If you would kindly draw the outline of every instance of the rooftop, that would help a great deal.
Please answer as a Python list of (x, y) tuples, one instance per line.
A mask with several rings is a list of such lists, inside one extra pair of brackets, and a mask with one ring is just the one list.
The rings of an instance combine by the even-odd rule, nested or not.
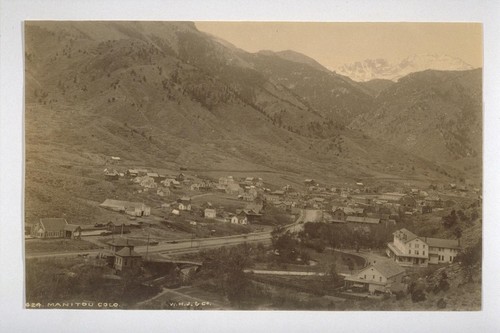
[(374, 264), (371, 265), (387, 278), (389, 278), (400, 274), (405, 272), (405, 269), (391, 260), (382, 260), (384, 261), (379, 261)]
[(412, 240), (418, 238), (418, 236), (410, 231), (404, 228), (392, 233), (398, 238), (399, 238), (405, 242), (407, 242)]
[(64, 218), (41, 218), (40, 221), (46, 231), (58, 231), (63, 230), (68, 223), (67, 222)]
[(428, 245), (430, 247), (450, 248), (454, 248), (455, 249), (460, 248), (460, 246), (458, 240), (446, 239), (433, 238), (429, 238), (425, 237), (424, 240)]
[(379, 218), (361, 217), (353, 216), (349, 216), (346, 218), (346, 222), (364, 223), (375, 224), (381, 223)]
[(140, 257), (142, 256), (130, 248), (128, 247), (124, 247), (124, 248), (117, 252), (116, 251), (116, 255), (120, 256), (121, 257)]

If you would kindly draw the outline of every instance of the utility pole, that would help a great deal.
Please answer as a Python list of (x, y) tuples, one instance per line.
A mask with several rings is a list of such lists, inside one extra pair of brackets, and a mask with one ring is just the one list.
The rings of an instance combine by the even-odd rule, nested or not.
[(147, 241), (146, 256), (146, 262), (148, 259), (148, 252), (149, 248), (150, 236), (150, 228), (148, 228), (148, 236)]

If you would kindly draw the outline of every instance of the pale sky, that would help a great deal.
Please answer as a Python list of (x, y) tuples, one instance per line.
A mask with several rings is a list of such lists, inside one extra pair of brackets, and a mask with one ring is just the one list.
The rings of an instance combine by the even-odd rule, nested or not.
[(477, 23), (323, 23), (285, 22), (206, 22), (195, 22), (198, 29), (221, 38), (246, 51), (255, 52), (262, 50), (282, 51), (290, 49), (304, 54), (316, 60), (329, 69), (334, 69), (344, 64), (367, 59), (382, 58), (392, 61), (398, 60), (416, 54), (434, 54), (447, 55), (459, 58), (474, 67), (482, 67), (483, 62), (482, 43), (482, 25)]

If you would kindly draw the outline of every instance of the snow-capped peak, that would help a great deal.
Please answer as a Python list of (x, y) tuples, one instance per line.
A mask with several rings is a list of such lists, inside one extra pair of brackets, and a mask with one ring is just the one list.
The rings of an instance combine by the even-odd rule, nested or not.
[(465, 70), (474, 69), (471, 65), (458, 58), (446, 55), (430, 54), (421, 54), (409, 56), (399, 61), (392, 63), (384, 59), (368, 59), (344, 65), (336, 69), (337, 73), (347, 76), (354, 80), (363, 82), (375, 79), (388, 79), (396, 82), (398, 79), (411, 73), (430, 69), (437, 70)]

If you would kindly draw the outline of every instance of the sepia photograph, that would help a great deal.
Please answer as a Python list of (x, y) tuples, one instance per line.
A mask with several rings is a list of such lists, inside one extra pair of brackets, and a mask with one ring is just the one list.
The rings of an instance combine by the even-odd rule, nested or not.
[(415, 311), (482, 311), (483, 153), (483, 27), (481, 23), (422, 22), (418, 23), (253, 21), (86, 21), (24, 20), (24, 239), (25, 309), (164, 310)]

